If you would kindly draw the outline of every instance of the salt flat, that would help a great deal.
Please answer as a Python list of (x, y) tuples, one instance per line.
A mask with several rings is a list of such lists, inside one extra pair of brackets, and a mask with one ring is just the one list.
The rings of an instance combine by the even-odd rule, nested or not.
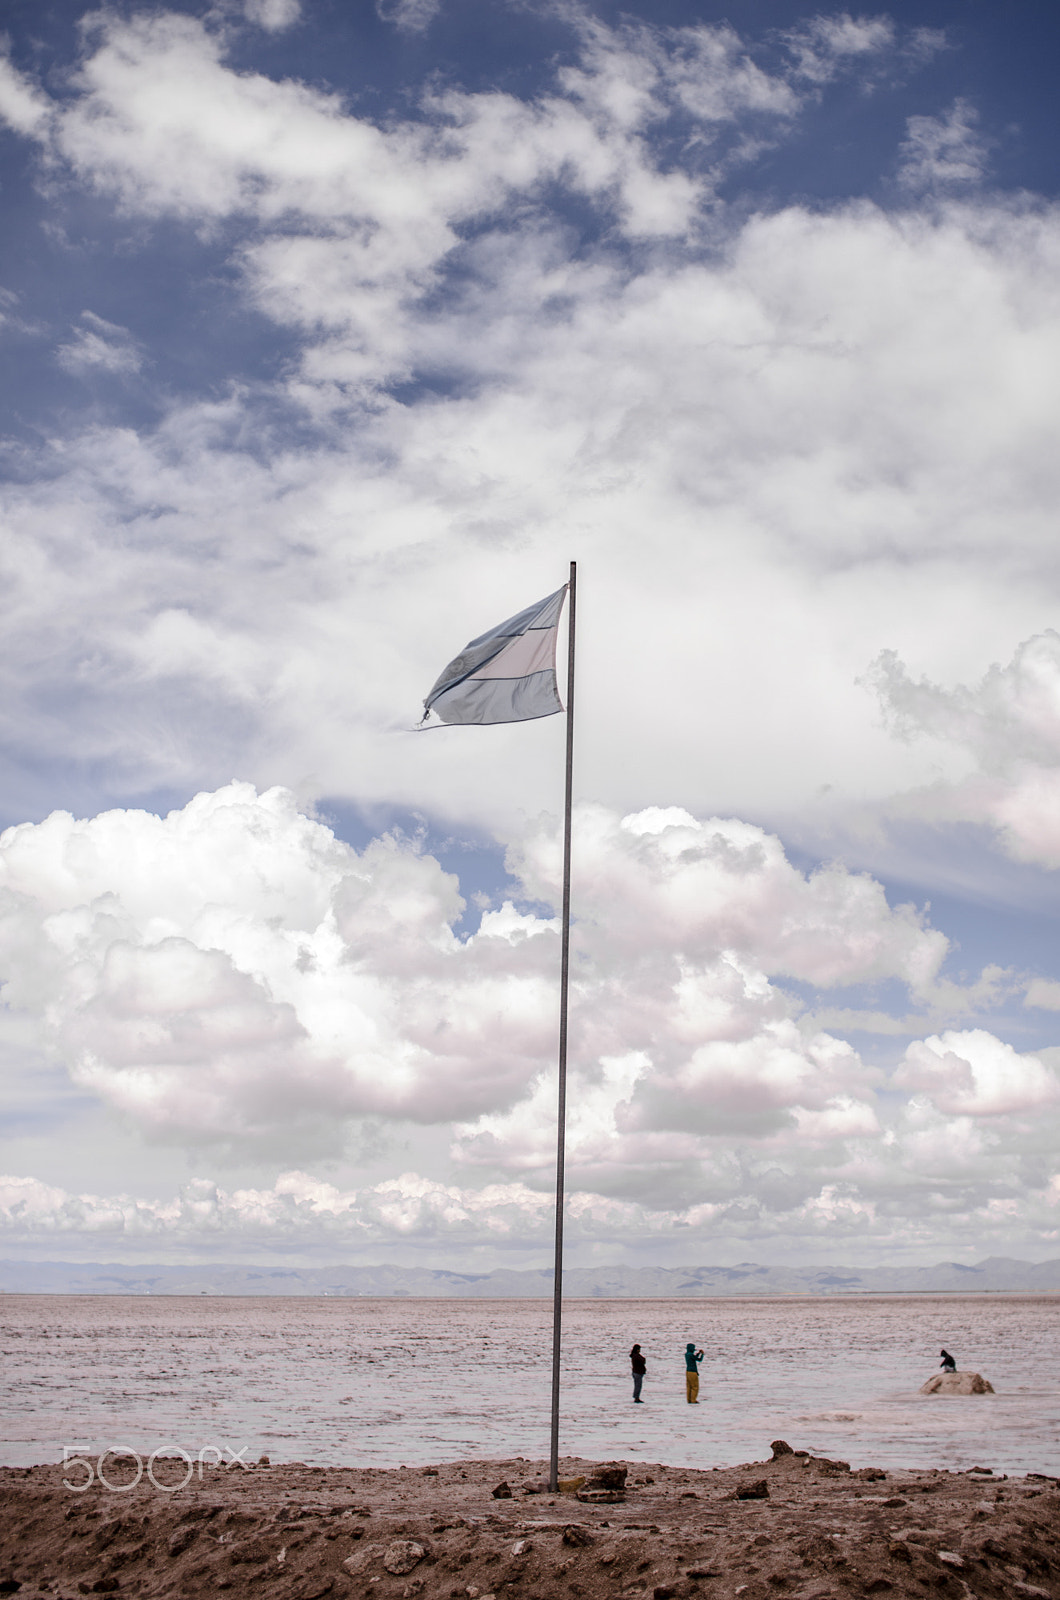
[[(0, 1313), (6, 1391), (0, 1423), (0, 1460), (9, 1466), (58, 1461), (65, 1445), (94, 1451), (119, 1444), (144, 1453), (171, 1444), (195, 1456), (206, 1447), (316, 1465), (415, 1466), (445, 1460), (547, 1454), (551, 1305), (540, 1301), (4, 1296)], [(755, 1460), (773, 1437), (862, 1466), (966, 1468), (980, 1463), (1007, 1472), (1054, 1472), (1060, 1408), (1060, 1301), (1057, 1297), (943, 1296), (570, 1302), (565, 1315), (562, 1449), (571, 1454), (705, 1468)], [(950, 1400), (918, 1395), (942, 1345), (993, 1382), (997, 1395)], [(706, 1347), (700, 1406), (685, 1404), (682, 1350), (690, 1337)], [(631, 1406), (627, 1351), (634, 1338), (644, 1346), (649, 1366), (642, 1407)]]

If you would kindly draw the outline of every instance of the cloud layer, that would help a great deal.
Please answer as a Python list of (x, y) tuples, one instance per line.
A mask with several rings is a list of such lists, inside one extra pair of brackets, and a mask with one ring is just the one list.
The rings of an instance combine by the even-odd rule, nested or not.
[[(345, 1195), (310, 1178), (301, 1211), (277, 1194), (224, 1201), (224, 1228), (298, 1229), (320, 1209), (336, 1241), (403, 1238), (396, 1195), (406, 1193), (411, 1236), (450, 1226), (465, 1241), (502, 1232), (531, 1241), (544, 1229), (554, 1152), (557, 925), (531, 906), (556, 901), (559, 849), (554, 823), (543, 818), (510, 847), (509, 864), (525, 900), (484, 911), (477, 931), (461, 940), (452, 929), (464, 906), (457, 881), (413, 840), (387, 835), (358, 852), (298, 810), (289, 793), (233, 784), (163, 818), (126, 810), (79, 822), (63, 812), (0, 836), (0, 945), (6, 1006), (38, 1019), (41, 1039), (79, 1085), (152, 1139), (276, 1159), (338, 1153), (358, 1122), (452, 1126), (456, 1184), (414, 1177)], [(836, 1211), (872, 1236), (882, 1209), (888, 1228), (962, 1204), (970, 1210), (1022, 1192), (1020, 1217), (1051, 1191), (1060, 1081), (1051, 1060), (1021, 1055), (979, 1027), (912, 1042), (891, 1078), (844, 1040), (817, 1027), (785, 980), (825, 990), (900, 982), (922, 1006), (975, 1002), (938, 978), (947, 942), (908, 907), (891, 908), (875, 881), (832, 866), (807, 875), (792, 867), (776, 839), (752, 825), (657, 808), (624, 817), (587, 805), (576, 816), (569, 1178), (585, 1228), (611, 1238), (626, 1224), (660, 1230), (741, 1217), (766, 1232), (806, 1231)], [(10, 1225), (187, 1236), (200, 1204), (59, 1199), (25, 1180)]]
[[(24, 459), (7, 508), (4, 699), (10, 741), (44, 763), (66, 758), (109, 773), (113, 794), (216, 787), (235, 768), (259, 785), (396, 802), (510, 826), (517, 808), (552, 803), (539, 774), (553, 756), (554, 729), (497, 736), (503, 755), (485, 785), (451, 740), (423, 750), (395, 738), (460, 640), (554, 587), (572, 553), (583, 563), (585, 791), (625, 810), (668, 799), (776, 817), (810, 805), (820, 788), (874, 800), (962, 764), (949, 746), (896, 746), (873, 723), (858, 677), (881, 648), (896, 649), (920, 671), (966, 676), (1042, 624), (1050, 601), (1057, 456), (1046, 419), (1056, 411), (1059, 231), (1051, 208), (982, 195), (958, 204), (749, 207), (726, 198), (740, 174), (808, 118), (843, 73), (880, 92), (940, 44), (879, 18), (821, 17), (766, 47), (727, 28), (612, 27), (572, 12), (569, 56), (538, 95), (428, 87), (410, 110), (374, 121), (333, 92), (239, 68), (238, 37), (181, 13), (97, 14), (66, 90), (56, 97), (7, 66), (1, 99), (11, 124), (40, 150), (50, 181), (91, 197), (139, 237), (162, 223), (201, 237), (238, 297), (291, 342), (281, 377), (167, 400), (157, 426), (92, 426)], [(59, 349), (66, 366), (123, 368), (142, 358), (135, 328), (124, 344), (90, 321)], [(914, 129), (918, 160), (961, 143), (952, 117), (945, 137)]]
[[(943, 932), (842, 863), (802, 871), (777, 834), (886, 837), (893, 821), (984, 823), (1015, 858), (1060, 866), (1060, 641), (1055, 633), (1060, 218), (1050, 203), (987, 188), (995, 136), (967, 96), (923, 106), (876, 156), (871, 199), (778, 199), (768, 161), (816, 126), (836, 92), (880, 104), (950, 43), (882, 16), (818, 15), (758, 38), (728, 25), (609, 24), (574, 5), (548, 13), (565, 40), (546, 72), (473, 88), (428, 72), (389, 103), (262, 64), (313, 24), (298, 0), (249, 0), (206, 15), (143, 8), (86, 17), (77, 56), (41, 77), (0, 58), (0, 104), (64, 251), (90, 215), (116, 261), (179, 247), (259, 334), (268, 359), (214, 371), (190, 321), (171, 340), (192, 354), (168, 368), (150, 316), (79, 299), (49, 321), (4, 294), (4, 316), (83, 406), (12, 446), (4, 510), (0, 715), (20, 824), (1, 839), (0, 972), (10, 1013), (85, 1094), (145, 1140), (269, 1167), (260, 1187), (192, 1188), (180, 1202), (72, 1193), (15, 1175), (10, 1227), (195, 1238), (461, 1239), (546, 1235), (553, 1095), (560, 720), (488, 734), (409, 735), (425, 690), (464, 640), (556, 587), (577, 555), (581, 585), (571, 1176), (586, 1243), (709, 1227), (718, 1236), (899, 1241), (1046, 1239), (1055, 1223), (1056, 1059), (1017, 1049), (989, 1013), (1008, 994), (1057, 1010), (1056, 981), (992, 966), (955, 982)], [(354, 850), (316, 818), (327, 800), (430, 814), (505, 840), (513, 890), (460, 935), (462, 887), (415, 839), (393, 830)], [(360, 1128), (446, 1137), (448, 1174), (333, 1185), (276, 1170), (340, 1161)], [(378, 1), (387, 37), (419, 50), (443, 21), (433, 0)], [(84, 821), (56, 807), (56, 786), (89, 794)]]

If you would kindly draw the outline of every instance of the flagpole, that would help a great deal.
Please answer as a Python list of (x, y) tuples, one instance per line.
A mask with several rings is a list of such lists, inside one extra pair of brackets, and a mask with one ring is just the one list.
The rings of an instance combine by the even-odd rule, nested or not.
[(571, 561), (568, 594), (568, 651), (566, 733), (566, 762), (564, 819), (558, 1079), (554, 1286), (551, 1421), (549, 1487), (555, 1493), (558, 1487), (560, 1381), (564, 1205), (565, 1141), (570, 923), (571, 834), (575, 684), (576, 594), (576, 562)]

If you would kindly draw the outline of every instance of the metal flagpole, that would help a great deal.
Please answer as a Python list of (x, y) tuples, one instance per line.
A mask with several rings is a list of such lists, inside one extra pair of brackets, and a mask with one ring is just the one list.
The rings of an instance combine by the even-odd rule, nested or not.
[(566, 725), (566, 761), (562, 895), (561, 972), (559, 1030), (554, 1291), (550, 1459), (549, 1488), (556, 1493), (558, 1486), (561, 1327), (562, 1305), (565, 1138), (570, 920), (571, 833), (575, 683), (576, 596), (576, 562), (571, 561), (568, 591), (568, 659)]

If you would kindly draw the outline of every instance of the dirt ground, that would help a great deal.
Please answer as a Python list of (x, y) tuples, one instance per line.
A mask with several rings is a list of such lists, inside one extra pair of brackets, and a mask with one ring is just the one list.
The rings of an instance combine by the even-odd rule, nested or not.
[[(51, 1465), (0, 1471), (0, 1591), (32, 1600), (93, 1594), (200, 1597), (222, 1591), (235, 1600), (306, 1600), (377, 1597), (381, 1600), (551, 1600), (555, 1597), (733, 1600), (845, 1600), (849, 1596), (939, 1596), (946, 1600), (1060, 1600), (1060, 1481), (1043, 1477), (1007, 1478), (982, 1472), (860, 1470), (790, 1452), (775, 1459), (712, 1472), (633, 1464), (623, 1495), (586, 1502), (573, 1491), (553, 1496), (541, 1488), (544, 1463), (518, 1460), (440, 1464), (436, 1469), (314, 1469), (299, 1464), (205, 1469), (177, 1492), (160, 1491), (144, 1477), (128, 1490), (134, 1464), (110, 1459), (103, 1467), (115, 1491), (94, 1482), (81, 1494), (61, 1484), (84, 1482), (85, 1470)], [(589, 1493), (596, 1463), (567, 1458), (560, 1473)], [(160, 1483), (184, 1474), (182, 1463), (155, 1464)], [(512, 1497), (493, 1498), (504, 1482)]]

